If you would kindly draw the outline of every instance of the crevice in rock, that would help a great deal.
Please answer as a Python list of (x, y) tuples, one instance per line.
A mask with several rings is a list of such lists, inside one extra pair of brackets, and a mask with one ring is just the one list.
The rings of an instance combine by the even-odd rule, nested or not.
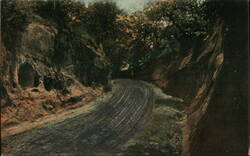
[(39, 77), (40, 77), (31, 65), (27, 63), (25, 63), (21, 65), (18, 72), (18, 81), (21, 86), (26, 88), (33, 87), (37, 87), (39, 84)]
[(46, 90), (49, 91), (53, 89), (62, 90), (64, 89), (64, 82), (60, 80), (58, 80), (48, 77), (45, 76), (44, 79), (44, 83), (43, 83)]

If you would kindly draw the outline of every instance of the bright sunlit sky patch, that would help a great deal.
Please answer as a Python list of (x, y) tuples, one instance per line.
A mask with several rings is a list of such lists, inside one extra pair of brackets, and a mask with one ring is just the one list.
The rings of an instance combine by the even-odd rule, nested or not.
[(100, 1), (104, 1), (115, 2), (119, 8), (120, 8), (128, 12), (139, 11), (143, 9), (146, 5), (148, 2), (152, 2), (157, 0), (80, 0), (83, 1), (87, 4), (93, 2)]

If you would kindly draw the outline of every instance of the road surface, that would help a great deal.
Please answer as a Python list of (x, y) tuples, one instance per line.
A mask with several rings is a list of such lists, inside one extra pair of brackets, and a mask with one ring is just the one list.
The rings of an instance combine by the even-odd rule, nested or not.
[(81, 155), (85, 156), (94, 155), (112, 155), (116, 149), (127, 141), (138, 131), (152, 111), (154, 100), (154, 94), (152, 88), (139, 81), (127, 80), (115, 80), (116, 85), (113, 89), (113, 93), (111, 97), (104, 101), (100, 102), (94, 110), (88, 113), (83, 113), (73, 117), (67, 118), (67, 119), (42, 126), (14, 135), (2, 138), (2, 151), (4, 155), (43, 155)]

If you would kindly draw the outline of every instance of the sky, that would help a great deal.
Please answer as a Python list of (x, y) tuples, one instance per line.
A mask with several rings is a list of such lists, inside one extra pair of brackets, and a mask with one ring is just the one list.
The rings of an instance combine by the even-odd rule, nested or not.
[(145, 7), (148, 2), (157, 1), (155, 0), (82, 0), (80, 1), (84, 1), (86, 4), (97, 1), (108, 1), (115, 2), (119, 8), (123, 9), (128, 12), (140, 11), (141, 10)]

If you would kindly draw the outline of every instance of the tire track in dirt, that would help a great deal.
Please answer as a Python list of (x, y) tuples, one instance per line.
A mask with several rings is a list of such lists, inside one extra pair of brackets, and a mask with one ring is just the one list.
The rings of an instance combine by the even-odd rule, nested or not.
[(2, 152), (7, 154), (7, 153), (15, 155), (58, 155), (62, 154), (71, 155), (94, 155), (97, 153), (102, 153), (106, 155), (116, 149), (130, 139), (136, 131), (142, 124), (146, 117), (149, 116), (152, 110), (154, 102), (154, 94), (152, 88), (139, 81), (121, 79), (113, 81), (117, 84), (112, 97), (104, 101), (101, 101), (95, 109), (89, 113), (83, 113), (73, 117), (65, 119), (65, 120), (37, 128), (32, 129), (18, 134), (2, 138)]

